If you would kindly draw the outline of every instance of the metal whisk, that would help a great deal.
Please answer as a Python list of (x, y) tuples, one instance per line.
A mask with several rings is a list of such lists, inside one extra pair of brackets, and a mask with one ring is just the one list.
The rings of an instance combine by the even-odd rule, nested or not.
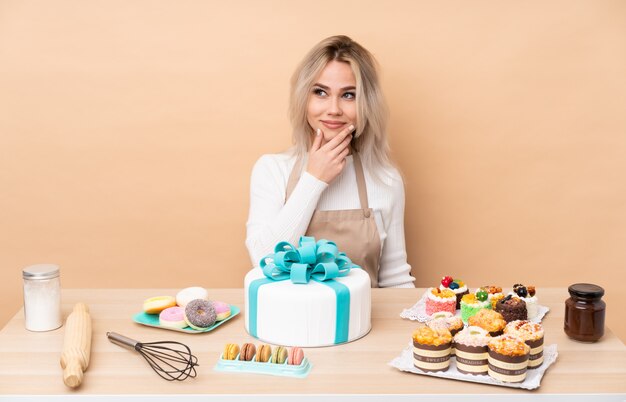
[(181, 343), (173, 341), (161, 341), (157, 342), (143, 343), (113, 332), (107, 332), (107, 336), (110, 341), (118, 345), (133, 349), (140, 353), (156, 373), (163, 378), (169, 381), (183, 381), (189, 377), (196, 378), (196, 371), (195, 367), (198, 366), (197, 359), (191, 352), (189, 347)]

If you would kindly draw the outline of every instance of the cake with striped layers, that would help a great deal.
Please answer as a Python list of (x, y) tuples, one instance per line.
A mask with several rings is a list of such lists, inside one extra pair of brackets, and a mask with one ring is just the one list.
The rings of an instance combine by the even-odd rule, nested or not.
[(504, 330), (504, 333), (521, 338), (530, 348), (528, 368), (533, 369), (541, 366), (544, 360), (543, 352), (544, 338), (544, 332), (543, 327), (539, 324), (524, 320), (517, 320), (507, 324)]
[(493, 378), (500, 381), (513, 383), (522, 382), (526, 379), (530, 351), (530, 347), (520, 338), (512, 335), (503, 335), (489, 340), (488, 347), (488, 374)]
[(468, 326), (454, 336), (454, 343), (456, 351), (456, 366), (458, 371), (465, 374), (478, 375), (488, 375), (488, 344), (491, 339), (491, 337), (487, 331), (479, 327), (473, 326)]
[(447, 328), (438, 328), (434, 329), (422, 323), (413, 333), (413, 346), (414, 366), (419, 369), (426, 372), (430, 372), (447, 371), (450, 364), (450, 359), (452, 336)]

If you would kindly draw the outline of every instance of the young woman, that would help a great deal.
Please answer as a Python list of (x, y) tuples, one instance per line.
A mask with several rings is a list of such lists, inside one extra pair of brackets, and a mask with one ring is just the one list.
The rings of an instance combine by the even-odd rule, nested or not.
[(273, 248), (279, 241), (288, 241), (295, 245), (302, 235), (331, 240), (353, 261), (369, 273), (373, 287), (414, 287), (406, 255), (404, 231), (404, 190), (401, 175), (390, 163), (387, 140), (387, 113), (373, 57), (366, 49), (346, 36), (333, 36), (322, 41), (307, 54), (294, 73), (291, 84), (290, 113), (295, 147), (283, 153), (263, 155), (254, 166), (251, 178), (251, 195), (246, 244), (254, 265), (258, 265), (261, 258), (273, 252)]

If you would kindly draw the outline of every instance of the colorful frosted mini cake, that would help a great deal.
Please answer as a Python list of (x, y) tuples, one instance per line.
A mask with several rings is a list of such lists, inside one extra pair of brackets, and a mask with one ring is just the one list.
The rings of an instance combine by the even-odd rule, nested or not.
[(526, 378), (530, 348), (523, 340), (515, 336), (507, 335), (503, 335), (489, 340), (488, 347), (488, 374), (494, 379), (505, 382), (523, 382)]
[(496, 303), (496, 311), (502, 314), (506, 322), (509, 322), (517, 320), (524, 320), (528, 319), (526, 304), (524, 301), (517, 297), (513, 296), (510, 294), (503, 299)]
[(439, 287), (440, 290), (448, 289), (455, 293), (456, 299), (456, 304), (455, 308), (460, 310), (460, 303), (463, 296), (469, 293), (469, 291), (467, 287), (463, 281), (459, 279), (454, 279), (450, 276), (444, 276), (441, 281), (441, 285)]
[(506, 322), (501, 314), (493, 310), (483, 309), (473, 316), (468, 319), (468, 324), (471, 326), (476, 326), (485, 329), (493, 337), (497, 336), (502, 334), (505, 327), (507, 323)]
[(488, 293), (488, 298), (491, 303), (492, 309), (495, 310), (495, 306), (497, 302), (503, 298), (504, 298), (504, 294), (502, 292), (502, 288), (498, 286), (492, 285), (488, 285), (490, 286), (484, 286), (480, 288)]
[(459, 372), (467, 374), (478, 375), (488, 375), (488, 349), (487, 345), (492, 338), (487, 331), (479, 327), (469, 326), (454, 336), (454, 343), (456, 351), (456, 366)]
[(447, 371), (450, 364), (450, 354), (451, 350), (452, 336), (448, 330), (444, 328), (434, 329), (426, 325), (422, 324), (413, 332), (413, 342), (414, 366), (425, 372)]
[(449, 312), (453, 314), (456, 312), (456, 296), (450, 289), (429, 288), (426, 294), (425, 309), (427, 315), (432, 315), (433, 313), (445, 311)]
[(535, 286), (525, 286), (521, 284), (515, 284), (513, 287), (513, 292), (509, 294), (511, 294), (518, 297), (525, 302), (527, 311), (527, 319), (531, 320), (537, 317), (538, 313), (538, 300), (536, 294)]
[(482, 290), (478, 290), (476, 294), (467, 294), (462, 297), (460, 306), (461, 308), (461, 315), (463, 323), (467, 323), (469, 318), (477, 314), (480, 310), (487, 309), (491, 309), (491, 304), (488, 299), (488, 295), (486, 291)]
[(544, 332), (543, 328), (540, 324), (532, 323), (528, 321), (520, 320), (516, 320), (507, 324), (504, 330), (504, 333), (509, 335), (516, 336), (524, 340), (526, 344), (530, 347), (530, 351), (528, 367), (530, 369), (534, 369), (542, 365), (544, 359), (543, 354), (544, 336)]

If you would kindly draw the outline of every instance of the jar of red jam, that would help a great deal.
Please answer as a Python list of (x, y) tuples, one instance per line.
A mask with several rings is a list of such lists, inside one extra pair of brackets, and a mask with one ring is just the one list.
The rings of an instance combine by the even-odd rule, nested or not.
[(606, 307), (605, 302), (601, 299), (604, 294), (604, 289), (597, 285), (585, 283), (578, 283), (568, 287), (570, 298), (566, 300), (565, 305), (564, 332), (571, 338), (583, 342), (594, 342), (599, 340), (603, 336), (604, 332), (605, 313)]

